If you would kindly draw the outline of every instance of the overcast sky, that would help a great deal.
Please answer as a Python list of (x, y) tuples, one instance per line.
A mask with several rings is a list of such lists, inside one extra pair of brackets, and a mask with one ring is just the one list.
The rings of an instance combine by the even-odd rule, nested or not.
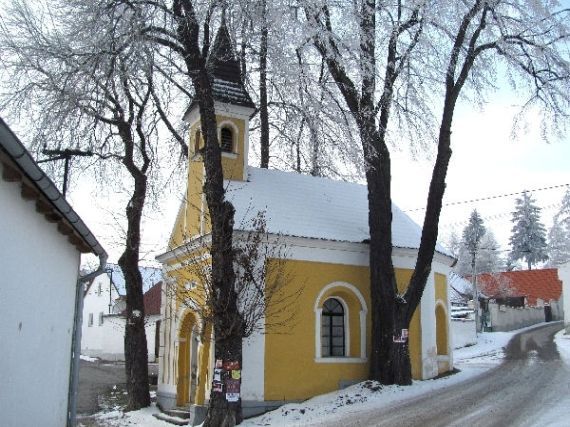
[[(547, 144), (541, 137), (540, 127), (535, 118), (529, 117), (527, 129), (513, 136), (513, 118), (518, 109), (510, 104), (507, 99), (495, 95), (482, 111), (477, 108), (460, 108), (453, 123), (452, 146), (453, 153), (448, 174), (444, 203), (472, 200), (542, 188), (570, 184), (570, 139), (554, 140)], [(511, 226), (510, 220), (517, 195), (476, 202), (444, 207), (441, 218), (440, 236), (446, 237), (454, 228), (460, 234), (472, 210), (476, 208), (483, 217), (488, 228), (492, 229), (503, 249), (507, 249)], [(429, 160), (411, 162), (408, 155), (400, 154), (393, 175), (394, 200), (405, 210), (425, 206), (432, 164)], [(532, 192), (538, 205), (543, 207), (542, 220), (548, 228), (567, 187), (563, 186), (556, 189)], [(423, 219), (423, 210), (407, 212), (420, 224)]]

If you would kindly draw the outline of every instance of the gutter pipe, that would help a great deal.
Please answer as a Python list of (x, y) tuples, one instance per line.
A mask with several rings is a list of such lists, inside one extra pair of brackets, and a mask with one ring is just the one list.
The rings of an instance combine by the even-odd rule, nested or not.
[(108, 256), (105, 252), (99, 255), (99, 267), (94, 271), (78, 278), (76, 286), (75, 307), (73, 329), (71, 352), (71, 359), (68, 400), (67, 427), (76, 427), (77, 404), (78, 388), (81, 348), (82, 322), (82, 317), (84, 298), (84, 284), (101, 274), (105, 273), (106, 264)]

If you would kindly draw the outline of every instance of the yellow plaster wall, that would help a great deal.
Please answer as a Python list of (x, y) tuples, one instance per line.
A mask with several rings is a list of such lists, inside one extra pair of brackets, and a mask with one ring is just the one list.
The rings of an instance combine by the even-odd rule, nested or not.
[[(410, 322), (409, 335), (409, 349), (412, 368), (412, 377), (415, 379), (422, 379), (422, 359), (421, 336), (422, 332), (421, 325), (421, 306), (418, 306), (414, 313)], [(406, 290), (412, 275), (413, 271), (406, 269), (396, 269), (396, 279), (399, 292), (402, 293)]]
[[(169, 242), (170, 248), (179, 247), (184, 241), (202, 234), (210, 233), (210, 219), (203, 195), (204, 173), (203, 161), (200, 155), (195, 153), (197, 132), (200, 128), (200, 123), (196, 122), (189, 130), (190, 137), (189, 142), (190, 154), (187, 181), (187, 188), (185, 196), (185, 204), (179, 211)], [(235, 126), (234, 130), (235, 146), (235, 153), (222, 153), (222, 166), (224, 173), (224, 179), (243, 181), (245, 146), (245, 121), (220, 115), (216, 116), (218, 124), (230, 122)], [(203, 147), (203, 141), (201, 137), (198, 146)]]
[(447, 306), (447, 277), (443, 274), (439, 273), (435, 273), (435, 297), (436, 301), (441, 300)]
[[(241, 119), (238, 119), (222, 115), (216, 115), (216, 119), (219, 126), (225, 123), (230, 122), (234, 127), (230, 127), (234, 133), (235, 142), (234, 145), (234, 153), (223, 153), (222, 158), (222, 166), (224, 173), (224, 178), (226, 179), (243, 181), (245, 147), (245, 121)], [(190, 148), (192, 155), (194, 158), (196, 131), (200, 129), (200, 125), (197, 121), (190, 129)], [(202, 138), (198, 146), (203, 147), (203, 142)], [(237, 128), (237, 134), (235, 131)]]
[[(368, 310), (370, 310), (369, 283), (369, 269), (364, 267), (301, 261), (288, 261), (284, 267), (290, 277), (303, 278), (289, 284), (292, 293), (303, 288), (295, 321), (288, 325), (268, 331), (265, 338), (265, 400), (297, 400), (338, 389), (340, 380), (353, 381), (367, 379), (369, 367), (367, 363), (315, 363), (315, 316), (314, 305), (321, 290), (327, 285), (334, 282), (346, 282), (356, 287), (365, 299)], [(324, 301), (327, 296), (337, 295), (344, 299), (349, 307), (350, 323), (350, 357), (360, 357), (359, 305), (357, 299), (343, 288), (329, 290), (320, 301)], [(414, 378), (421, 378), (421, 335), (419, 308), (415, 314), (410, 327), (410, 347)], [(399, 286), (404, 287), (412, 272), (407, 270), (396, 270)], [(366, 331), (367, 349), (368, 355), (370, 350), (370, 312), (368, 312)]]

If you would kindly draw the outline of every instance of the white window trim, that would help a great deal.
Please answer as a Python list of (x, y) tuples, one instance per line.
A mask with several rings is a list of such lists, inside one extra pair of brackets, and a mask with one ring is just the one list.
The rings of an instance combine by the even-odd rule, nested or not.
[(313, 360), (317, 363), (346, 363), (344, 364), (357, 363), (361, 364), (367, 362), (367, 358), (347, 357), (322, 357), (320, 358), (316, 358)]
[(233, 137), (233, 144), (232, 151), (228, 152), (222, 151), (222, 157), (228, 157), (234, 159), (238, 158), (238, 139), (239, 131), (236, 125), (232, 121), (228, 120), (224, 120), (218, 125), (217, 132), (218, 140), (221, 141), (221, 131), (223, 127), (228, 127), (232, 129)]
[[(315, 362), (320, 363), (364, 363), (367, 361), (366, 352), (366, 321), (367, 307), (364, 298), (358, 289), (353, 285), (343, 282), (334, 282), (325, 286), (320, 292), (316, 299), (314, 307), (315, 317)], [(321, 346), (321, 330), (322, 306), (321, 301), (328, 290), (334, 288), (345, 288), (351, 291), (358, 299), (360, 303), (361, 309), (359, 313), (360, 327), (360, 357), (349, 357), (350, 347), (350, 330), (348, 320), (348, 306), (343, 299), (333, 294), (328, 297), (338, 299), (342, 303), (345, 310), (345, 357), (323, 357)]]

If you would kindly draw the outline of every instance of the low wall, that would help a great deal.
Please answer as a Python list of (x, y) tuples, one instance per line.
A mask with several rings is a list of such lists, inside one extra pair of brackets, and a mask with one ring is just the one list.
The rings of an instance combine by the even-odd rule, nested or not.
[(564, 323), (566, 328), (566, 332), (570, 334), (570, 262), (568, 262), (559, 267), (558, 271), (558, 275), (562, 283), (562, 293), (564, 313)]
[(475, 325), (475, 321), (472, 319), (457, 319), (451, 318), (451, 326), (452, 344), (454, 349), (456, 349), (476, 344), (477, 340)]
[[(533, 325), (538, 323), (545, 322), (545, 312), (544, 307), (535, 307), (515, 308), (493, 303), (489, 303), (489, 325), (493, 331), (509, 331)], [(552, 317), (552, 321), (561, 320), (563, 317), (562, 302), (551, 302)]]

